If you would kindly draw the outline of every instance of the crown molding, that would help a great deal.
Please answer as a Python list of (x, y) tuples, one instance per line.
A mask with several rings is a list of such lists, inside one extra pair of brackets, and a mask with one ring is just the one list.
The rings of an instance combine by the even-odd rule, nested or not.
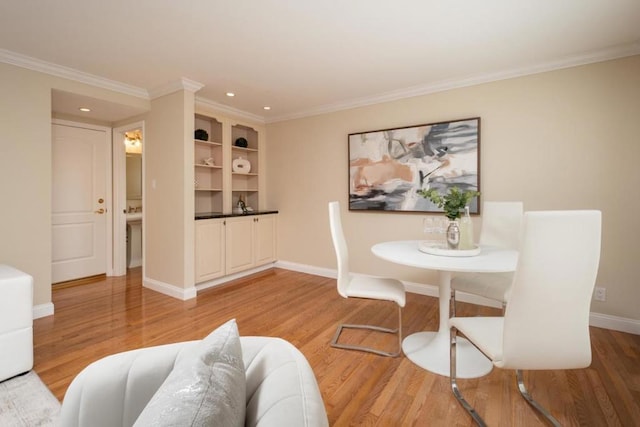
[[(320, 106), (288, 114), (266, 118), (262, 116), (233, 108), (201, 97), (196, 97), (196, 104), (206, 108), (212, 108), (218, 111), (261, 123), (271, 123), (302, 118), (356, 108), (455, 89), (567, 68), (616, 59), (640, 54), (640, 41), (591, 52), (541, 64), (453, 80), (446, 80), (426, 85), (421, 85)], [(0, 62), (52, 75), (148, 100), (180, 90), (186, 90), (195, 93), (204, 86), (200, 83), (186, 78), (182, 78), (159, 88), (149, 91), (145, 89), (101, 77), (0, 48)]]
[(0, 49), (0, 62), (63, 78), (125, 94), (145, 99), (149, 99), (149, 95), (146, 89), (141, 88), (101, 77), (56, 64), (13, 52), (5, 49)]
[(181, 80), (184, 89), (186, 90), (194, 93), (198, 91), (203, 87), (204, 87), (204, 84), (198, 82), (187, 78), (182, 77)]
[(420, 85), (361, 98), (353, 99), (309, 109), (286, 115), (269, 118), (266, 122), (270, 123), (296, 119), (335, 112), (413, 97), (431, 94), (444, 91), (530, 75), (622, 58), (640, 54), (640, 41), (611, 48), (587, 53), (541, 64), (459, 79), (442, 81), (426, 85)]
[(186, 78), (182, 77), (163, 86), (153, 89), (149, 91), (149, 95), (150, 99), (154, 99), (168, 94), (182, 90), (188, 91), (194, 93), (200, 90), (204, 85), (196, 81)]
[(263, 124), (266, 123), (265, 118), (262, 116), (251, 113), (221, 104), (211, 100), (204, 98), (196, 96), (196, 107), (201, 107), (207, 109), (212, 109), (219, 112), (228, 114), (240, 118), (256, 122)]

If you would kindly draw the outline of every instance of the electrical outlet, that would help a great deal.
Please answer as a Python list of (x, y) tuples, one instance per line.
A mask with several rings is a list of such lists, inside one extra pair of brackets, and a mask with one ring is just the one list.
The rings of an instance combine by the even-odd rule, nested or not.
[(595, 290), (594, 294), (593, 299), (597, 301), (606, 301), (606, 288), (602, 287), (596, 287)]

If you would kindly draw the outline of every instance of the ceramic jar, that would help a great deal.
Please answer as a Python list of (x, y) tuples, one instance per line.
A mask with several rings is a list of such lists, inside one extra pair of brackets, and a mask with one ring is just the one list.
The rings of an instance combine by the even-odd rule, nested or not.
[(249, 161), (241, 156), (233, 160), (232, 167), (233, 172), (240, 173), (249, 173), (251, 169), (251, 165)]

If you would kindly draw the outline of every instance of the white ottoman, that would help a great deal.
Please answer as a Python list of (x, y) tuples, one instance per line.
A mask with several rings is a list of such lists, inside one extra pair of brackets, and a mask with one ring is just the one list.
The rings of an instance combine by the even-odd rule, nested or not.
[(31, 370), (33, 366), (33, 307), (33, 277), (12, 267), (0, 264), (0, 381)]

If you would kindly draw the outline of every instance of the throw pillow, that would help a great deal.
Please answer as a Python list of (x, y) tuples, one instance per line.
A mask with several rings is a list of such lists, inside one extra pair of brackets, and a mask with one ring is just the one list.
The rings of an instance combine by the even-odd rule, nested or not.
[(140, 427), (159, 426), (244, 426), (246, 399), (246, 380), (238, 331), (235, 319), (229, 321), (211, 333), (201, 342), (196, 351), (178, 361), (172, 371), (139, 416), (134, 425)]

